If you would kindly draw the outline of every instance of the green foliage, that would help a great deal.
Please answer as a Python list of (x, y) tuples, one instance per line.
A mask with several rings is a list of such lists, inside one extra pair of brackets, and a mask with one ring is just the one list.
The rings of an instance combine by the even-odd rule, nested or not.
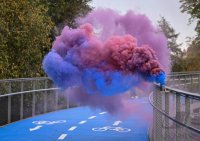
[(76, 26), (75, 19), (78, 17), (84, 16), (85, 15), (90, 11), (93, 9), (87, 4), (92, 1), (90, 0), (40, 0), (44, 2), (49, 8), (48, 13), (52, 20), (55, 24), (55, 26), (53, 32), (53, 36), (54, 36), (58, 35), (65, 25), (67, 25), (71, 27), (75, 27)]
[(196, 39), (192, 39), (190, 42), (189, 46), (187, 50), (186, 59), (185, 57), (186, 67), (187, 65), (186, 70), (187, 71), (199, 71), (200, 69), (200, 47), (198, 43), (197, 44)]
[(0, 55), (0, 78), (6, 78), (25, 77), (40, 76), (42, 73), (41, 62), (44, 55), (43, 50), (49, 48), (50, 44), (49, 32), (53, 25), (50, 18), (47, 14), (48, 8), (43, 5), (37, 6), (38, 1), (19, 0), (1, 0), (0, 3), (0, 40), (1, 44)]
[(177, 39), (179, 35), (179, 33), (176, 33), (173, 27), (172, 28), (170, 24), (164, 17), (160, 17), (162, 18), (158, 21), (159, 26), (161, 30), (165, 35), (167, 39), (168, 43), (168, 47), (171, 51), (172, 70), (173, 71), (182, 71), (184, 69), (184, 65), (182, 64), (184, 64), (183, 59), (184, 54), (179, 47), (182, 45), (177, 43)]
[(180, 9), (181, 7), (181, 11), (187, 13), (191, 15), (190, 22), (192, 22), (192, 20), (196, 20), (197, 22), (196, 29), (194, 30), (196, 30), (198, 34), (196, 39), (198, 42), (199, 45), (200, 43), (200, 1), (198, 0), (180, 0), (181, 5)]
[(49, 50), (51, 45), (52, 39), (59, 33), (61, 29), (64, 25), (75, 26), (75, 18), (85, 15), (91, 9), (88, 4), (91, 0), (1, 0), (0, 3), (0, 61), (0, 79), (5, 78), (27, 77), (31, 77), (44, 76), (44, 73), (41, 67), (44, 56)]
[(197, 33), (196, 37), (190, 41), (190, 43), (187, 52), (186, 59), (185, 57), (186, 63), (186, 70), (191, 71), (195, 71), (200, 70), (200, 1), (198, 0), (180, 0), (181, 6), (181, 11), (191, 15), (190, 22), (193, 20), (197, 21), (197, 24), (195, 29)]

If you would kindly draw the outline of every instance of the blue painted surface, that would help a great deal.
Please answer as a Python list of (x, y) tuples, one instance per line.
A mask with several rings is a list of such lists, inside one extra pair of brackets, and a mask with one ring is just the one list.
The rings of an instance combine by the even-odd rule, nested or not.
[[(107, 113), (103, 114), (98, 114), (104, 111), (97, 111), (99, 110), (94, 111), (86, 107), (80, 107), (76, 108), (71, 109), (58, 111), (27, 119), (10, 124), (0, 128), (0, 141), (147, 141), (148, 137), (147, 133), (149, 124), (136, 114), (136, 113), (128, 119), (124, 120), (117, 126), (112, 125), (120, 119), (112, 116)], [(143, 102), (147, 113), (151, 114), (152, 112), (151, 108), (146, 98), (144, 99), (133, 100), (133, 102)], [(93, 128), (105, 127), (106, 126), (114, 127), (114, 130), (100, 131), (92, 131)], [(116, 127), (126, 128), (132, 130), (128, 132), (124, 132), (114, 131), (117, 129)], [(33, 121), (49, 121), (53, 124), (34, 124)], [(67, 120), (63, 123), (54, 123), (51, 121), (58, 121), (61, 120)], [(63, 140), (58, 138), (63, 134), (67, 134)], [(78, 127), (72, 131), (67, 130), (74, 126)], [(35, 129), (39, 126), (43, 126), (38, 129), (30, 132), (30, 129)], [(87, 121), (83, 124), (79, 124), (79, 121)], [(93, 116), (97, 116), (92, 119), (87, 119)]]

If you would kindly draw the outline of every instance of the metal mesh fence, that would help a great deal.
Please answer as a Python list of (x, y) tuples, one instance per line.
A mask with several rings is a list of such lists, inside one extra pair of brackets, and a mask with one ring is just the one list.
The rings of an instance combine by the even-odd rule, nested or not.
[(21, 92), (13, 93), (2, 95), (0, 97), (0, 122), (0, 126), (19, 120), (49, 112), (61, 109), (64, 109), (76, 106), (69, 103), (69, 99), (63, 95), (60, 93), (62, 93), (59, 89), (55, 88), (50, 88), (48, 89), (44, 89), (27, 91)]
[(54, 88), (52, 81), (50, 79), (43, 77), (45, 78), (28, 78), (12, 79), (0, 80), (0, 126), (19, 120), (23, 119), (37, 115), (53, 111), (72, 107), (77, 106), (77, 105), (70, 103), (70, 101), (58, 88)]
[(42, 78), (24, 78), (14, 79), (10, 79), (0, 80), (0, 95), (11, 93), (19, 92), (23, 91), (27, 91), (31, 90), (40, 89), (52, 88), (53, 87), (53, 83), (52, 82), (49, 78), (45, 77), (40, 77)]
[(169, 75), (167, 81), (167, 86), (174, 88), (175, 88), (189, 92), (196, 93), (200, 93), (200, 73), (195, 72), (197, 73), (181, 74), (177, 74)]
[(180, 91), (176, 91), (168, 89), (168, 91), (160, 91), (158, 86), (156, 86), (154, 91), (150, 97), (150, 101), (153, 107), (154, 107), (153, 112), (153, 130), (151, 138), (152, 141), (199, 141), (200, 137), (200, 96), (198, 95), (193, 95), (185, 93), (183, 93)]

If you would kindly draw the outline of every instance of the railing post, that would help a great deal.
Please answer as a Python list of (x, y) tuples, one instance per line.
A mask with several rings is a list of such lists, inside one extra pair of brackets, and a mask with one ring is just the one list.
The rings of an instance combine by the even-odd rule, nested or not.
[(67, 109), (71, 108), (70, 107), (70, 103), (69, 96), (67, 93)]
[[(11, 96), (8, 96), (8, 115), (7, 122), (10, 123), (11, 121)], [(9, 82), (8, 87), (8, 92), (11, 93), (11, 82)]]
[[(23, 119), (23, 104), (24, 106), (23, 102), (24, 104), (23, 98), (24, 100), (23, 95), (24, 94), (21, 94), (20, 101), (20, 119)], [(21, 85), (21, 93), (24, 89), (24, 84), (22, 80)]]
[[(168, 117), (165, 117), (165, 139), (164, 137), (165, 141), (170, 141), (169, 138), (170, 134), (169, 136), (169, 121)], [(165, 113), (169, 115), (169, 92), (165, 92)]]
[(200, 91), (200, 74), (198, 74), (198, 91)]
[[(35, 96), (35, 92), (32, 92), (32, 116), (35, 116), (35, 98), (36, 100)], [(33, 82), (33, 89), (34, 91), (36, 87), (35, 84), (36, 86), (34, 79)]]
[[(190, 124), (190, 99), (187, 95), (185, 98), (185, 114), (186, 112), (185, 119), (185, 124)], [(189, 130), (185, 129), (185, 137), (187, 141), (189, 138), (188, 132), (187, 131)]]
[(69, 95), (69, 90), (70, 92), (72, 88), (68, 88), (66, 96), (67, 98), (66, 102), (67, 100), (67, 109), (70, 108), (70, 104)]
[(185, 91), (187, 88), (187, 76), (185, 75), (184, 88)]
[[(157, 110), (156, 112), (156, 131), (155, 129), (156, 135), (156, 141), (160, 141), (163, 140), (162, 125), (163, 127), (162, 122), (162, 117), (161, 112), (160, 114)], [(162, 112), (162, 94), (161, 90), (157, 89), (156, 88), (155, 96), (156, 94), (155, 99), (156, 97), (156, 101), (155, 103), (157, 108), (161, 110)]]
[(58, 108), (58, 90), (55, 90), (55, 110), (59, 109)]
[[(180, 95), (178, 94), (176, 94), (176, 120), (180, 121), (181, 105), (180, 100)], [(176, 122), (176, 141), (181, 141), (180, 135), (181, 131), (180, 133), (181, 128), (180, 125), (179, 126)]]
[(180, 88), (181, 84), (181, 76), (178, 76), (178, 79), (179, 83), (178, 81), (179, 87), (177, 88)]
[[(157, 136), (156, 133), (157, 130), (156, 127), (157, 122), (156, 124), (157, 116), (157, 111), (154, 107), (153, 110), (153, 141), (156, 141)], [(154, 87), (153, 92), (153, 104), (156, 105), (156, 101), (157, 95), (156, 97), (157, 93), (156, 87)]]
[[(45, 91), (44, 94), (44, 113), (48, 112), (47, 111), (47, 91)], [(45, 79), (45, 89), (47, 89), (48, 85), (47, 87), (47, 83), (48, 79)]]
[(190, 86), (190, 91), (192, 91), (193, 85), (193, 77), (191, 73), (190, 75), (191, 79)]
[(174, 84), (175, 82), (176, 84), (175, 80), (175, 76), (172, 76), (173, 80), (172, 78)]

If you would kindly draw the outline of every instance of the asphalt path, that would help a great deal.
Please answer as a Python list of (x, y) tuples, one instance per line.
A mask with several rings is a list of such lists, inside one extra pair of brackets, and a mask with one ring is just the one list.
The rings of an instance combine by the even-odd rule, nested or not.
[[(30, 118), (9, 124), (0, 128), (0, 141), (148, 141), (148, 134), (149, 122), (144, 120), (140, 115), (135, 114), (129, 118), (125, 120), (121, 120), (109, 114), (105, 111), (96, 110), (94, 111), (87, 107), (77, 107), (79, 108), (74, 108), (53, 112), (46, 114)], [(141, 102), (145, 107), (147, 113), (152, 115), (152, 110), (147, 98), (141, 98), (132, 100), (132, 102)]]

